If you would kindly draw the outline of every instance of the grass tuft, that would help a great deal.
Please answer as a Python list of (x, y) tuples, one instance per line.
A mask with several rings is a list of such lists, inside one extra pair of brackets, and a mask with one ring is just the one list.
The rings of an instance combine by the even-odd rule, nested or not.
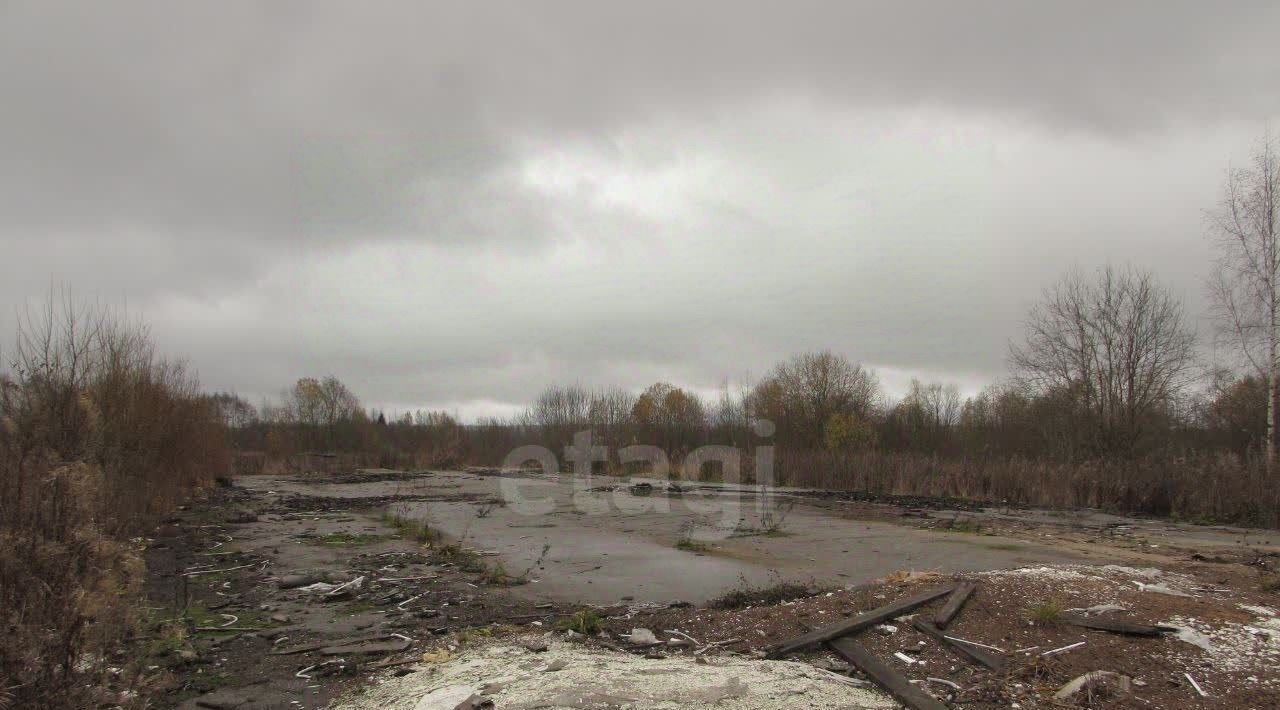
[(752, 606), (770, 606), (795, 599), (808, 597), (822, 590), (815, 585), (796, 582), (779, 582), (763, 587), (752, 587), (744, 582), (740, 586), (708, 601), (708, 607), (719, 609), (740, 609)]
[(433, 544), (440, 539), (438, 533), (429, 527), (428, 523), (389, 511), (388, 511), (383, 516), (383, 522), (395, 529), (401, 537), (426, 545)]
[(313, 544), (329, 547), (363, 546), (377, 543), (385, 540), (387, 536), (369, 533), (352, 533), (343, 531), (331, 533), (312, 539)]
[(582, 609), (556, 622), (556, 629), (563, 631), (572, 631), (585, 635), (596, 635), (603, 629), (603, 620), (599, 613), (592, 609)]
[(1028, 616), (1033, 622), (1041, 624), (1052, 624), (1057, 623), (1060, 618), (1063, 611), (1063, 607), (1061, 603), (1055, 600), (1044, 600), (1031, 606), (1028, 611)]

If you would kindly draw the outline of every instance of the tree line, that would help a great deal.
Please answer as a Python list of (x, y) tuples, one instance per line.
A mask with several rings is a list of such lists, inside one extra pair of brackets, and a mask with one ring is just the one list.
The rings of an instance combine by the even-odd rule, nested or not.
[[(913, 381), (905, 395), (890, 397), (873, 370), (832, 351), (804, 352), (779, 362), (756, 382), (722, 389), (710, 398), (665, 381), (636, 392), (621, 387), (548, 386), (517, 416), (462, 424), (445, 412), (414, 412), (392, 417), (365, 408), (337, 378), (302, 378), (278, 400), (258, 410), (232, 394), (213, 396), (239, 446), (280, 458), (306, 451), (345, 452), (387, 465), (438, 466), (465, 463), (496, 464), (516, 446), (536, 442), (560, 453), (578, 431), (590, 430), (595, 444), (615, 450), (635, 443), (659, 446), (676, 462), (701, 446), (712, 444), (752, 448), (766, 443), (779, 449), (783, 480), (820, 480), (838, 487), (853, 487), (861, 466), (895, 470), (890, 487), (909, 489), (947, 477), (926, 471), (963, 468), (971, 484), (941, 487), (947, 493), (988, 496), (997, 488), (980, 469), (1049, 466), (1052, 481), (1092, 476), (1091, 493), (1071, 494), (1076, 503), (1136, 498), (1162, 501), (1143, 505), (1157, 513), (1175, 508), (1171, 492), (1101, 494), (1100, 469), (1118, 491), (1127, 485), (1124, 470), (1205, 467), (1238, 471), (1241, 477), (1271, 476), (1275, 461), (1280, 350), (1280, 246), (1276, 234), (1280, 164), (1270, 139), (1264, 139), (1248, 164), (1227, 173), (1221, 203), (1208, 213), (1217, 256), (1209, 280), (1216, 326), (1211, 340), (1200, 341), (1182, 302), (1151, 272), (1132, 266), (1070, 271), (1047, 289), (1026, 316), (1022, 335), (1008, 346), (1009, 376), (968, 397), (951, 383)], [(1206, 364), (1200, 355), (1211, 341), (1225, 360)], [(906, 463), (925, 472), (902, 483)], [(1169, 487), (1158, 476), (1145, 474), (1152, 489)], [(1044, 502), (1031, 492), (1026, 502)]]

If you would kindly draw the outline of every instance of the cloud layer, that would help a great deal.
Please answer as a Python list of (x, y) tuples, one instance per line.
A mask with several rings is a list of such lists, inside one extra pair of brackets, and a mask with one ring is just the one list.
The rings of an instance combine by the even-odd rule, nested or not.
[(231, 6), (6, 4), (0, 23), (0, 302), (18, 303), (65, 282), (83, 296), (124, 304), (150, 321), (165, 347), (188, 355), (209, 386), (266, 396), (302, 374), (336, 373), (371, 403), (394, 407), (446, 406), (468, 413), (505, 411), (551, 380), (639, 386), (661, 377), (704, 389), (756, 375), (789, 351), (830, 346), (879, 369), (892, 386), (917, 373), (977, 386), (1000, 375), (1006, 343), (1040, 288), (1071, 266), (1125, 261), (1153, 268), (1199, 312), (1208, 256), (1201, 211), (1213, 204), (1227, 163), (1240, 159), (1280, 107), (1274, 84), (1280, 50), (1269, 35), (1280, 19), (1275, 4), (1132, 3), (1093, 12), (1023, 3), (856, 4), (852, 3), (525, 3), (423, 4), (282, 2)]

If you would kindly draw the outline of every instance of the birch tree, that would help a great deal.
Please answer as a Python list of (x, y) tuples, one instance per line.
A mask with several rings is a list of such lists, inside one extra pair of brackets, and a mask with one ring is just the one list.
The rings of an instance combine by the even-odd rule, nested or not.
[(1217, 208), (1210, 212), (1210, 223), (1217, 254), (1210, 286), (1220, 335), (1268, 385), (1265, 456), (1268, 471), (1275, 471), (1277, 424), (1277, 399), (1280, 394), (1280, 246), (1277, 242), (1277, 225), (1280, 220), (1280, 160), (1269, 134), (1264, 137), (1246, 167), (1228, 170), (1222, 200)]

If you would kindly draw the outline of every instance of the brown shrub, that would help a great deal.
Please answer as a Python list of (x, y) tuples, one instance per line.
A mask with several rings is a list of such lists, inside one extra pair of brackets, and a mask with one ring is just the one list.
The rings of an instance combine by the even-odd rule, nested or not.
[(1205, 452), (1174, 456), (1150, 456), (1134, 459), (1066, 461), (1037, 460), (1020, 457), (947, 457), (895, 452), (780, 451), (776, 452), (776, 469), (780, 485), (863, 491), (876, 494), (948, 497), (1022, 505), (1067, 508), (1081, 507), (1175, 517), (1196, 521), (1228, 522), (1273, 527), (1280, 526), (1280, 490), (1271, 484), (1261, 461), (1227, 452)]
[[(107, 658), (134, 626), (134, 616), (143, 570), (140, 552), (128, 537), (141, 534), (193, 490), (228, 470), (229, 458), (221, 425), (184, 367), (155, 357), (144, 328), (126, 325), (100, 312), (66, 306), (23, 321), (19, 333), (14, 377), (0, 377), (0, 619), (6, 639), (0, 648), (0, 707), (43, 708), (88, 707), (105, 702), (119, 704), (119, 697), (106, 697), (104, 670)], [(111, 679), (117, 690), (128, 683), (128, 672)]]

